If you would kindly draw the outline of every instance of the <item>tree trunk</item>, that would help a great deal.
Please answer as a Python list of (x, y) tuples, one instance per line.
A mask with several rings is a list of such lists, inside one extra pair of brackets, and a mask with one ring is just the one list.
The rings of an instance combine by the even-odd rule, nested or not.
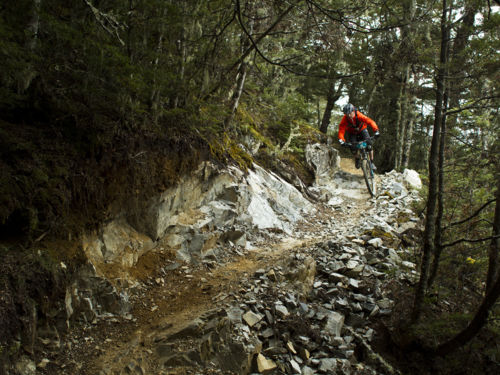
[(30, 21), (26, 27), (27, 35), (26, 46), (29, 52), (33, 52), (36, 46), (36, 43), (38, 39), (39, 24), (40, 14), (41, 0), (33, 0), (32, 12)]
[[(464, 16), (464, 20), (457, 34), (451, 54), (448, 51), (448, 60), (452, 60), (449, 65), (450, 69), (446, 69), (446, 75), (454, 77), (456, 79), (449, 80), (449, 84), (445, 96), (445, 101), (447, 104), (449, 99), (452, 107), (459, 105), (460, 89), (461, 81), (457, 78), (463, 75), (462, 66), (460, 62), (464, 59), (461, 55), (466, 47), (466, 43), (471, 32), (476, 11), (475, 8), (467, 8)], [(435, 253), (431, 269), (431, 273), (428, 282), (428, 289), (432, 286), (436, 276), (442, 251), (441, 243), (442, 239), (441, 233), (442, 221), (444, 210), (443, 204), (444, 174), (443, 168), (444, 160), (445, 138), (447, 125), (446, 124), (447, 119), (445, 114), (443, 116), (441, 140), (439, 156), (439, 182), (438, 205), (438, 212), (436, 220)], [(456, 115), (452, 120), (450, 124), (453, 128), (456, 121)], [(442, 113), (446, 113), (447, 105), (445, 105)]]
[[(495, 279), (500, 278), (500, 263), (499, 258), (500, 242), (500, 238), (492, 238), (489, 251), (489, 265), (487, 274), (486, 285), (486, 290), (487, 292), (491, 291)], [(493, 224), (492, 237), (500, 236), (500, 173), (497, 172), (497, 182), (496, 201), (496, 205)]]
[(402, 164), (401, 169), (403, 170), (407, 168), (408, 168), (410, 158), (411, 148), (413, 137), (413, 133), (415, 118), (415, 114), (412, 112), (408, 120), (408, 124), (406, 130), (406, 136), (405, 138), (402, 159)]
[[(474, 31), (474, 22), (477, 11), (478, 4), (474, 4), (470, 1), (465, 8), (465, 12), (453, 43), (450, 59), (450, 75), (452, 78), (450, 81), (450, 91), (449, 98), (450, 108), (455, 108), (459, 107), (460, 98), (462, 93), (465, 75), (464, 64), (464, 51), (471, 35)], [(457, 120), (457, 115), (450, 117), (449, 125), (450, 129), (453, 129)]]
[(436, 231), (434, 241), (434, 256), (428, 281), (427, 288), (431, 287), (435, 279), (439, 265), (440, 257), (443, 249), (442, 244), (442, 223), (444, 212), (444, 164), (446, 140), (446, 112), (448, 100), (448, 96), (445, 92), (443, 108), (443, 114), (441, 124), (441, 135), (439, 151), (439, 163), (438, 171), (439, 177), (437, 203), (437, 212), (435, 226)]
[[(41, 0), (32, 0), (32, 11), (29, 23), (27, 24), (26, 31), (26, 35), (25, 46), (28, 53), (34, 53), (38, 39), (39, 28), (40, 22), (40, 14)], [(24, 93), (29, 87), (31, 83), (37, 74), (30, 63), (27, 68), (23, 72), (21, 78), (18, 82), (18, 93)]]
[[(431, 133), (432, 125), (431, 121), (424, 116), (422, 116), (422, 121), (424, 122), (425, 126), (425, 133), (427, 139), (427, 135)], [(428, 173), (429, 158), (429, 154), (430, 153), (426, 152), (424, 154), (424, 165), (428, 166), (427, 167), (427, 171)], [(421, 113), (423, 113), (423, 104), (422, 106)]]
[[(161, 88), (157, 83), (158, 65), (163, 52), (163, 43), (165, 31), (165, 25), (163, 22), (160, 27), (157, 46), (156, 49), (156, 56), (154, 60), (153, 67), (153, 81), (150, 99), (151, 113), (154, 125), (158, 125), (159, 114), (160, 112), (161, 92)], [(162, 15), (165, 19), (167, 12), (167, 8), (164, 8)]]
[(177, 48), (179, 56), (178, 79), (179, 84), (176, 91), (175, 89), (175, 94), (174, 98), (172, 102), (172, 108), (178, 108), (181, 99), (179, 95), (179, 91), (183, 90), (185, 70), (186, 59), (187, 55), (187, 49), (185, 41), (186, 37), (185, 36), (186, 31), (185, 31), (184, 26), (181, 33), (181, 38), (177, 42)]
[(404, 154), (406, 135), (408, 127), (408, 105), (409, 99), (408, 88), (410, 77), (410, 64), (409, 60), (412, 53), (412, 45), (411, 41), (414, 36), (412, 31), (416, 8), (416, 0), (404, 0), (404, 22), (405, 26), (402, 27), (401, 38), (401, 47), (402, 55), (406, 57), (401, 72), (401, 84), (398, 101), (397, 109), (396, 132), (396, 144), (395, 169), (401, 171), (403, 155)]
[(378, 82), (374, 84), (370, 93), (367, 104), (367, 112), (370, 113), (372, 112), (371, 109), (372, 104), (377, 90), (379, 86), (379, 82)]
[(337, 100), (340, 98), (343, 86), (344, 86), (344, 82), (342, 79), (337, 89), (335, 91), (335, 84), (336, 80), (331, 78), (327, 96), (327, 102), (319, 130), (326, 135), (330, 122), (331, 116), (331, 112)]
[(403, 77), (402, 75), (402, 80), (397, 101), (397, 107), (396, 111), (397, 115), (396, 124), (396, 135), (395, 133), (396, 141), (396, 150), (394, 170), (400, 171), (401, 159), (402, 158), (403, 140), (404, 135), (403, 132), (403, 124), (404, 120), (403, 111), (403, 104), (405, 92), (406, 79), (406, 75), (405, 73)]
[(242, 62), (239, 70), (236, 82), (236, 88), (231, 98), (230, 110), (230, 114), (226, 118), (224, 124), (226, 129), (229, 128), (234, 118), (243, 90), (247, 72), (247, 64), (244, 62)]
[[(231, 96), (230, 105), (230, 113), (226, 118), (224, 122), (224, 128), (227, 129), (230, 127), (236, 113), (243, 90), (245, 82), (247, 71), (247, 64), (245, 59), (242, 59), (237, 73), (236, 83), (235, 87)], [(241, 48), (242, 52), (246, 51), (250, 46), (250, 42), (249, 37), (243, 31), (242, 35)], [(253, 34), (254, 26), (254, 17), (250, 17), (249, 27), (248, 32), (249, 36)], [(248, 10), (251, 14), (253, 11), (253, 1), (249, 1), (246, 5)], [(238, 16), (241, 17), (241, 9), (239, 9), (239, 2), (237, 2), (237, 8)]]
[(316, 97), (316, 110), (317, 120), (317, 124), (318, 130), (321, 126), (321, 123), (322, 119), (320, 105), (320, 101), (319, 97)]
[(424, 297), (429, 275), (431, 257), (434, 252), (434, 243), (437, 195), (438, 189), (438, 177), (439, 167), (438, 163), (441, 132), (441, 127), (443, 111), (443, 102), (446, 76), (445, 75), (445, 68), (447, 61), (447, 48), (449, 41), (447, 15), (447, 0), (443, 0), (442, 6), (441, 29), (441, 43), (440, 60), (436, 78), (436, 99), (434, 125), (429, 160), (429, 187), (426, 211), (426, 221), (424, 235), (423, 254), (422, 258), (420, 279), (416, 289), (413, 308), (411, 318), (412, 322), (416, 322), (420, 316)]

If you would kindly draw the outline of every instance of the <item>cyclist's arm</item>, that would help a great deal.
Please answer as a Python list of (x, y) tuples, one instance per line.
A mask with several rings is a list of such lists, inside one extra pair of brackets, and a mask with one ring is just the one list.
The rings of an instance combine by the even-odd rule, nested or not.
[(371, 128), (373, 132), (375, 132), (379, 131), (379, 129), (377, 125), (374, 120), (373, 120), (367, 116), (359, 112), (358, 113), (358, 118), (363, 122), (367, 124)]
[(338, 139), (344, 141), (345, 141), (345, 132), (347, 128), (347, 122), (345, 114), (339, 125)]

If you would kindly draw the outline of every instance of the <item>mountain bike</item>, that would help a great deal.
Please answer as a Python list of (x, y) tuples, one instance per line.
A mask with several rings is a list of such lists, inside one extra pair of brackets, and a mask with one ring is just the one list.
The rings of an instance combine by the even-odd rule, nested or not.
[(360, 141), (362, 142), (349, 143), (348, 146), (353, 150), (355, 150), (355, 158), (359, 158), (361, 162), (361, 167), (366, 185), (369, 192), (372, 197), (376, 197), (376, 185), (373, 167), (369, 156), (368, 143), (367, 141)]

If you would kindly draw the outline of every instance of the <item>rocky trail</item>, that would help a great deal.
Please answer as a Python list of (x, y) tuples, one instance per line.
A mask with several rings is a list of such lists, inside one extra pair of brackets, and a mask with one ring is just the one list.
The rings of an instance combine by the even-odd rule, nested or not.
[(410, 232), (417, 226), (419, 220), (409, 207), (418, 195), (396, 180), (401, 177), (395, 173), (378, 177), (380, 197), (370, 200), (359, 171), (354, 169), (350, 160), (341, 160), (341, 170), (336, 173), (335, 193), (328, 202), (315, 202), (313, 210), (297, 223), (291, 233), (279, 230), (263, 230), (253, 237), (252, 246), (240, 246), (230, 242), (220, 251), (197, 262), (182, 262), (160, 241), (155, 248), (140, 257), (133, 272), (137, 283), (129, 289), (128, 301), (130, 308), (126, 314), (103, 314), (80, 324), (64, 339), (50, 334), (40, 338), (44, 346), (37, 363), (37, 374), (245, 374), (258, 373), (293, 374), (377, 374), (398, 373), (371, 348), (375, 337), (375, 322), (382, 317), (390, 315), (394, 306), (391, 294), (397, 283), (412, 283), (416, 275)]

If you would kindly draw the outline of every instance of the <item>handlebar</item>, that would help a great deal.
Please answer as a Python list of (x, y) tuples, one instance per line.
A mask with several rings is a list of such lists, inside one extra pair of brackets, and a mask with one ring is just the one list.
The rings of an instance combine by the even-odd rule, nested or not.
[(345, 145), (350, 148), (358, 149), (367, 148), (368, 145), (373, 145), (375, 138), (376, 137), (370, 137), (366, 140), (365, 140), (358, 142), (346, 142)]

